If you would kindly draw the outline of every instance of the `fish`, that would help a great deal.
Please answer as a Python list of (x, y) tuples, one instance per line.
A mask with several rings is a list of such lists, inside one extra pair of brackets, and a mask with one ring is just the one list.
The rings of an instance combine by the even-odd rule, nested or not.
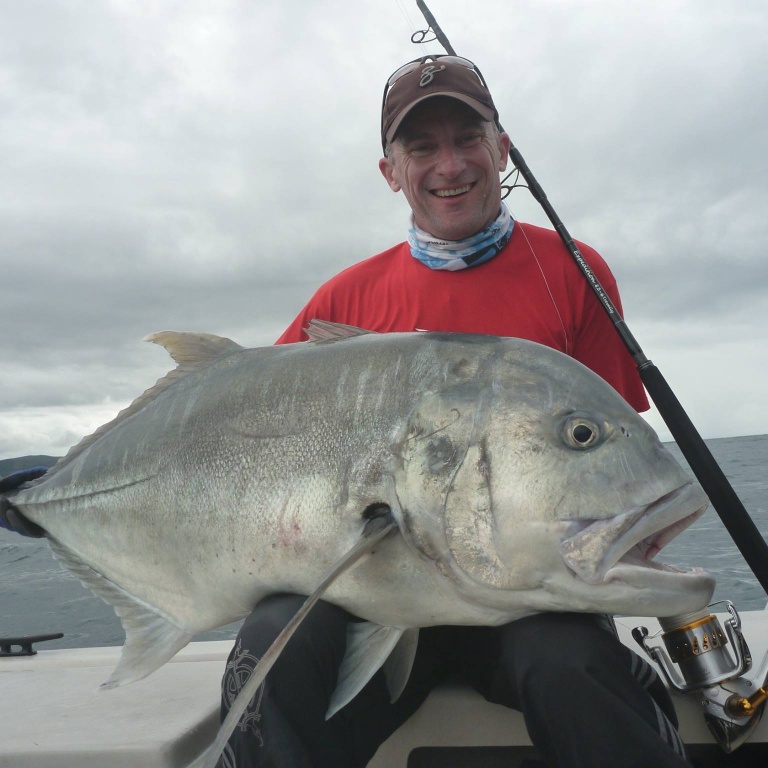
[[(385, 515), (389, 525), (323, 587), (325, 598), (360, 618), (348, 647), (349, 673), (336, 703), (348, 701), (391, 655), (413, 656), (418, 628), (435, 625), (499, 625), (543, 610), (667, 616), (700, 609), (710, 601), (715, 581), (702, 569), (685, 570), (656, 561), (658, 551), (705, 512), (708, 498), (661, 443), (653, 430), (610, 385), (576, 360), (545, 346), (518, 338), (431, 332), (381, 334), (313, 320), (310, 342), (249, 349), (213, 334), (164, 331), (146, 338), (166, 348), (178, 365), (119, 414), (77, 445), (41, 478), (6, 494), (9, 505), (44, 531), (54, 555), (120, 616), (126, 637), (120, 659), (104, 688), (134, 682), (153, 672), (201, 632), (242, 619), (266, 595), (281, 592), (309, 595), (366, 535), (372, 521)], [(396, 667), (394, 687), (402, 687), (408, 663)]]

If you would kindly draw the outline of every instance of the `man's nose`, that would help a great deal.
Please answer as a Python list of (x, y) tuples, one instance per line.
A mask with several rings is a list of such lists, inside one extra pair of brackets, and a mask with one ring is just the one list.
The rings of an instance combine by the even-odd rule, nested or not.
[(457, 147), (452, 144), (440, 145), (437, 161), (437, 167), (436, 169), (439, 173), (447, 178), (454, 178), (462, 172), (466, 164), (462, 153)]

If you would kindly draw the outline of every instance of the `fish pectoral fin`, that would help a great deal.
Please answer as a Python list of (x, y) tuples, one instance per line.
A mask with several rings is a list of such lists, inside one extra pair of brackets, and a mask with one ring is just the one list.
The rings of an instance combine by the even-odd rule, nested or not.
[[(399, 647), (399, 643), (405, 632), (403, 629), (379, 625), (371, 622), (357, 622), (347, 625), (347, 646), (345, 655), (339, 670), (337, 686), (332, 695), (326, 715), (326, 721), (352, 700)], [(405, 681), (410, 673), (412, 654), (410, 661), (403, 665), (395, 661), (390, 665), (387, 683), (391, 694), (390, 676), (400, 695), (405, 683), (402, 679), (403, 667), (407, 666)], [(407, 642), (404, 647), (407, 656), (409, 648)]]
[(88, 588), (112, 607), (121, 621), (126, 637), (119, 662), (108, 679), (100, 688), (112, 688), (142, 679), (160, 667), (193, 639), (194, 635), (187, 632), (177, 626), (151, 606), (139, 600), (83, 562), (76, 553), (49, 535), (48, 540), (54, 556)]

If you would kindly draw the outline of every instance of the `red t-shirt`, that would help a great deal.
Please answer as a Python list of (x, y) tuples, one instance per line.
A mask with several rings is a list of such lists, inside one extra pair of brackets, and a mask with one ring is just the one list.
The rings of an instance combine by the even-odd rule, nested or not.
[[(343, 323), (378, 332), (443, 331), (519, 337), (547, 345), (574, 357), (606, 380), (638, 411), (648, 410), (648, 402), (633, 361), (585, 279), (555, 232), (528, 224), (515, 223), (511, 239), (502, 252), (484, 264), (453, 272), (431, 270), (413, 257), (406, 242), (347, 268), (322, 285), (276, 343), (288, 343), (306, 340), (305, 328), (314, 318)], [(598, 252), (579, 242), (581, 252), (620, 313), (621, 307), (615, 279)]]

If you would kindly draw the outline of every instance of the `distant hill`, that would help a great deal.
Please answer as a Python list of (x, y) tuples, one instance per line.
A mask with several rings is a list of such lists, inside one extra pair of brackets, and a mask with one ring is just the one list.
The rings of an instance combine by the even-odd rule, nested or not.
[(0, 459), (0, 477), (3, 477), (15, 471), (37, 466), (43, 466), (50, 467), (58, 461), (58, 457), (43, 455), (34, 455), (5, 459)]

